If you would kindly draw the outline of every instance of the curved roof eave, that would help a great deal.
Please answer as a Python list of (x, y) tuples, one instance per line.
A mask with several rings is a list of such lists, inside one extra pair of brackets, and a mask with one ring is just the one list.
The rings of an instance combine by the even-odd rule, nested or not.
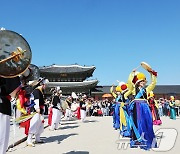
[(91, 86), (95, 85), (95, 87), (98, 83), (98, 80), (90, 80), (90, 81), (76, 82), (50, 82), (46, 84), (48, 88), (49, 87), (54, 87), (58, 86), (63, 87), (78, 87)]
[(64, 65), (49, 65), (51, 66), (39, 67), (40, 71), (40, 72), (45, 73), (76, 73), (81, 72), (92, 71), (92, 72), (97, 68), (94, 66), (86, 66), (74, 65), (70, 65), (64, 66), (66, 65), (62, 66)]

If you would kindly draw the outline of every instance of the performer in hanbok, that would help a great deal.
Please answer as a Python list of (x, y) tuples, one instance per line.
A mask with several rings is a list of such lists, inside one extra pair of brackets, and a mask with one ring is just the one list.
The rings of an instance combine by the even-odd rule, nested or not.
[[(28, 77), (30, 73), (30, 71), (28, 68), (24, 73), (16, 77), (12, 78), (8, 78), (0, 77), (0, 122), (2, 122), (1, 126), (0, 127), (0, 153), (4, 154), (6, 152), (8, 144), (9, 139), (10, 123), (10, 117), (12, 113), (12, 107), (14, 105), (16, 105), (16, 101), (17, 97), (21, 91), (23, 85), (21, 83), (24, 79)], [(13, 113), (14, 114), (15, 114), (15, 112)], [(15, 118), (15, 115), (13, 115), (14, 116)]]
[(13, 97), (15, 97), (16, 94), (19, 90), (21, 83), (20, 84), (20, 79), (19, 77), (11, 78), (6, 78), (0, 77), (0, 154), (5, 154), (8, 147), (9, 138), (10, 128), (10, 117), (12, 113), (11, 108), (11, 101)]
[(60, 87), (56, 87), (55, 93), (53, 97), (52, 104), (52, 116), (50, 113), (49, 118), (51, 117), (52, 119), (50, 123), (49, 122), (50, 128), (51, 131), (56, 130), (57, 130), (61, 119), (62, 114), (61, 101), (60, 99), (62, 91), (61, 92)]
[(170, 96), (169, 107), (170, 105), (170, 119), (176, 120), (176, 116), (175, 105), (175, 100), (174, 96)]
[(15, 121), (20, 125), (20, 127), (26, 128), (25, 129), (25, 134), (28, 135), (30, 123), (31, 118), (35, 115), (35, 113), (33, 109), (34, 109), (35, 102), (34, 101), (34, 96), (32, 95), (33, 89), (30, 85), (25, 85), (19, 90), (16, 100), (16, 108), (18, 109), (15, 111), (19, 113), (19, 116), (17, 116)]
[(153, 125), (161, 125), (162, 123), (161, 119), (160, 118), (158, 107), (157, 101), (155, 100), (153, 91), (151, 91), (148, 96), (149, 97), (148, 100), (150, 108), (152, 115), (153, 121)]
[(67, 107), (65, 111), (65, 119), (68, 120), (72, 120), (72, 114), (71, 110), (72, 98), (70, 97), (69, 96), (66, 100)]
[[(77, 118), (78, 116), (78, 112), (79, 104), (77, 100), (78, 99), (73, 99), (72, 97), (72, 101), (71, 108), (72, 116), (73, 118)], [(80, 111), (79, 110), (79, 112), (80, 112)], [(79, 117), (79, 119), (80, 119), (80, 118)]]
[(10, 130), (10, 117), (12, 113), (11, 108), (11, 106), (15, 102), (17, 94), (21, 88), (20, 75), (28, 76), (29, 71), (28, 67), (31, 61), (31, 50), (29, 45), (25, 39), (20, 35), (16, 32), (11, 31), (9, 30), (5, 30), (5, 28), (0, 28), (0, 154), (5, 154), (8, 147), (9, 136)]
[(71, 97), (69, 96), (72, 100), (71, 111), (72, 111), (72, 115), (78, 119), (79, 121), (81, 119), (80, 112), (80, 108), (79, 99), (75, 92), (72, 92)]
[(33, 91), (34, 101), (35, 102), (34, 111), (36, 112), (35, 114), (30, 121), (30, 124), (28, 134), (27, 141), (27, 145), (30, 146), (34, 147), (35, 146), (33, 142), (33, 138), (32, 140), (33, 135), (35, 135), (35, 143), (44, 143), (44, 141), (40, 139), (40, 136), (44, 130), (44, 120), (43, 116), (44, 108), (44, 102), (45, 104), (44, 100), (43, 91), (45, 88), (45, 84), (48, 82), (46, 78), (45, 80), (43, 79), (39, 79), (43, 81), (41, 83), (40, 81), (40, 86), (39, 86)]
[(125, 82), (119, 82), (119, 85), (121, 93), (120, 111), (119, 116), (120, 114), (120, 134), (124, 137), (129, 137), (131, 132), (130, 130), (131, 126), (131, 124), (129, 116), (129, 103), (130, 101), (128, 97), (130, 93), (129, 93), (127, 85)]
[(148, 65), (148, 69), (147, 69), (151, 76), (151, 82), (146, 88), (145, 86), (147, 82), (146, 77), (143, 73), (137, 72), (134, 69), (130, 76), (132, 76), (131, 83), (134, 84), (135, 99), (132, 102), (130, 106), (131, 112), (131, 117), (133, 121), (132, 126), (132, 131), (130, 143), (131, 148), (135, 148), (139, 146), (142, 149), (149, 150), (150, 148), (154, 148), (157, 146), (155, 136), (153, 129), (153, 124), (152, 115), (148, 104), (147, 97), (149, 92), (153, 90), (156, 84), (157, 80), (157, 72), (153, 71)]
[(114, 93), (114, 87), (112, 84), (112, 88), (111, 86), (110, 91), (111, 93), (115, 99), (115, 101), (113, 105), (112, 104), (113, 112), (113, 126), (115, 130), (120, 129), (120, 102), (122, 102), (121, 89), (121, 88), (120, 86), (117, 86)]
[(85, 95), (81, 97), (83, 98), (80, 100), (80, 109), (81, 121), (84, 122), (85, 122), (86, 114), (86, 103), (85, 102), (86, 96)]
[(80, 102), (78, 101), (77, 100), (78, 105), (76, 113), (78, 121), (79, 120), (81, 119), (81, 114), (80, 110), (81, 110), (80, 106)]

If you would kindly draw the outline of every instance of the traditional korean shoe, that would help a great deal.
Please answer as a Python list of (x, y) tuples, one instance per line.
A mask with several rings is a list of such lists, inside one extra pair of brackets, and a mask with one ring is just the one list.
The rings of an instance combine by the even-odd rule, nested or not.
[(27, 143), (27, 146), (31, 147), (35, 147), (35, 144), (31, 143)]

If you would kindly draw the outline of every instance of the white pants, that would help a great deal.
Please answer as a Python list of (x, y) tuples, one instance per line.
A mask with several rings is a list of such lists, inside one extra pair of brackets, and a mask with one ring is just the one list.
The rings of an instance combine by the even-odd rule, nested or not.
[(102, 114), (105, 115), (105, 110), (106, 112), (105, 108), (101, 108)]
[(44, 124), (42, 122), (42, 115), (41, 115), (37, 113), (33, 116), (33, 117), (30, 122), (30, 126), (27, 140), (28, 145), (30, 143), (32, 143), (32, 136), (35, 135), (36, 139), (36, 141), (40, 141), (40, 136), (41, 134), (44, 130)]
[(8, 147), (9, 138), (10, 130), (10, 117), (11, 116), (7, 115), (0, 113), (0, 154), (5, 154)]
[(82, 122), (83, 121), (85, 120), (86, 116), (86, 110), (82, 110), (81, 108), (80, 113)]
[(57, 129), (58, 129), (59, 121), (60, 123), (62, 113), (61, 112), (60, 110), (53, 108), (52, 111), (52, 119), (51, 128), (52, 130)]
[(66, 120), (70, 120), (70, 119), (72, 115), (71, 110), (70, 109), (66, 109), (65, 118)]

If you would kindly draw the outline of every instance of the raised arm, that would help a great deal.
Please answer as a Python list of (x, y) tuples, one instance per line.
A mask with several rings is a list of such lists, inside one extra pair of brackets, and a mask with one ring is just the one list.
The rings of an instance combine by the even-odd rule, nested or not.
[(152, 92), (155, 87), (157, 82), (157, 72), (153, 71), (151, 73), (150, 71), (151, 77), (151, 83), (147, 86), (146, 90), (148, 95), (149, 92), (150, 93), (151, 90)]
[(112, 88), (111, 86), (110, 91), (114, 98), (118, 97), (117, 96), (114, 92), (113, 88), (114, 89), (113, 85), (112, 84)]
[(132, 81), (134, 77), (134, 73), (136, 72), (132, 71), (134, 72), (131, 72), (129, 76), (128, 80), (127, 84), (128, 82), (128, 90), (124, 95), (125, 99), (127, 99), (130, 94), (133, 93), (134, 89), (134, 83), (133, 85)]

